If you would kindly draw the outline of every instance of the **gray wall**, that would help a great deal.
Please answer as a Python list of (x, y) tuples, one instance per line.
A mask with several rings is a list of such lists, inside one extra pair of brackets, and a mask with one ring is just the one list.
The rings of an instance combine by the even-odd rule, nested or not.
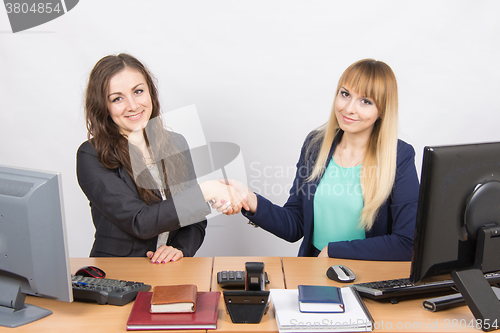
[[(141, 59), (158, 78), (162, 107), (165, 112), (189, 105), (196, 104), (206, 141), (232, 142), (240, 145), (249, 184), (257, 191), (280, 205), (286, 201), (302, 142), (309, 131), (323, 124), (328, 118), (338, 78), (346, 67), (356, 60), (369, 57), (388, 62), (398, 77), (400, 96), (400, 137), (413, 145), (417, 153), (416, 164), (419, 171), (424, 145), (433, 145), (499, 141), (500, 107), (498, 100), (500, 70), (497, 65), (500, 58), (500, 1), (296, 1), (246, 1), (82, 0), (74, 9), (59, 18), (24, 32), (12, 34), (4, 7), (0, 8), (0, 92), (1, 132), (0, 164), (62, 172), (70, 255), (74, 257), (87, 257), (93, 240), (93, 229), (87, 200), (75, 180), (75, 151), (86, 138), (82, 104), (87, 77), (96, 61), (105, 55), (127, 52)], [(299, 243), (290, 244), (261, 230), (248, 226), (242, 216), (218, 216), (210, 219), (205, 241), (198, 256), (239, 255), (263, 255), (296, 256)]]

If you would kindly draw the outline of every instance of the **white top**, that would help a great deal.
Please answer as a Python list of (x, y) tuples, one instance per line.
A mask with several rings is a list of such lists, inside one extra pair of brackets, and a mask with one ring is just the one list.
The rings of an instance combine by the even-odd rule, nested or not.
[[(156, 164), (149, 164), (148, 168), (153, 178), (157, 184), (161, 194), (163, 200), (166, 200), (165, 190), (163, 186), (158, 168)], [(157, 244), (157, 249), (162, 245), (166, 245), (168, 239), (169, 233), (168, 231), (162, 233), (158, 235)]]

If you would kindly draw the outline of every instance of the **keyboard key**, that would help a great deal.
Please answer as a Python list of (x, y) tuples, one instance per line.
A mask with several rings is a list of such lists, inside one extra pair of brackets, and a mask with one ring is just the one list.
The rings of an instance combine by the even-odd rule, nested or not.
[(74, 300), (79, 301), (96, 302), (100, 304), (124, 305), (134, 300), (138, 292), (150, 290), (151, 286), (141, 282), (127, 281), (104, 278), (96, 278), (72, 275), (72, 283)]

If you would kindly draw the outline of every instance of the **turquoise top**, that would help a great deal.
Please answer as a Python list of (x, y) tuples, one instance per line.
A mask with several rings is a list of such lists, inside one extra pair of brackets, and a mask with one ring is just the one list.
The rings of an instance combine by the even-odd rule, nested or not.
[(360, 214), (364, 204), (360, 180), (361, 165), (353, 167), (347, 168), (342, 167), (336, 164), (333, 158), (332, 158), (319, 184), (314, 196), (314, 218), (313, 245), (320, 251), (331, 242), (344, 241), (365, 238), (365, 229), (359, 226)]

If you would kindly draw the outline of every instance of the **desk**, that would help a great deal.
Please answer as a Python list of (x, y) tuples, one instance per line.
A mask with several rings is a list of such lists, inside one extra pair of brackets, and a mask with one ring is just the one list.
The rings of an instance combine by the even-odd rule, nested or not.
[[(213, 258), (209, 257), (202, 258), (186, 258), (170, 264), (153, 264), (146, 258), (71, 258), (70, 263), (70, 271), (74, 274), (80, 267), (91, 265), (101, 268), (106, 272), (108, 278), (143, 282), (152, 286), (172, 284), (195, 284), (201, 292), (209, 290), (212, 272)], [(26, 299), (26, 303), (36, 305), (53, 311), (52, 315), (32, 323), (14, 329), (6, 328), (0, 328), (1, 331), (20, 332), (68, 332), (72, 333), (81, 332), (95, 333), (100, 332), (125, 332), (127, 320), (131, 310), (133, 302), (123, 306), (101, 305), (94, 303), (87, 303), (77, 302), (69, 303), (29, 296)]]
[[(159, 285), (192, 283), (196, 285), (200, 291), (223, 291), (217, 284), (216, 277), (218, 270), (243, 270), (246, 261), (261, 261), (265, 263), (265, 269), (268, 273), (270, 282), (266, 289), (281, 288), (295, 289), (300, 284), (332, 285), (341, 287), (346, 285), (328, 279), (325, 274), (328, 267), (334, 264), (343, 264), (351, 268), (357, 276), (355, 283), (404, 277), (409, 276), (410, 262), (376, 262), (349, 260), (342, 260), (330, 258), (252, 257), (217, 257), (213, 258), (184, 258), (177, 262), (166, 264), (151, 264), (147, 258), (71, 258), (71, 273), (86, 265), (93, 265), (101, 268), (107, 273), (107, 277), (144, 282), (153, 286)], [(52, 315), (36, 322), (14, 329), (0, 328), (0, 332), (122, 332), (126, 332), (126, 322), (133, 303), (124, 306), (98, 305), (94, 303), (82, 303), (78, 302), (68, 303), (28, 296), (25, 302), (53, 310)], [(375, 321), (375, 332), (457, 332), (482, 332), (467, 326), (460, 330), (460, 322), (468, 324), (474, 319), (471, 313), (465, 306), (435, 313), (422, 310), (422, 299), (407, 300), (395, 305), (389, 303), (364, 299)], [(229, 332), (278, 332), (273, 311), (265, 315), (260, 324), (233, 324), (225, 310), (225, 305), (221, 296), (218, 313), (218, 331)]]
[[(410, 300), (402, 300), (397, 304), (392, 304), (387, 301), (376, 301), (364, 298), (363, 299), (375, 322), (375, 332), (483, 332), (472, 328), (467, 326), (474, 318), (468, 307), (464, 306), (434, 313), (423, 309), (422, 304), (423, 300), (432, 296), (426, 296)], [(331, 258), (296, 258), (286, 257), (282, 258), (286, 289), (296, 289), (299, 284), (305, 284), (328, 285), (340, 287), (348, 285), (331, 280), (326, 277), (326, 271), (332, 264), (342, 264), (352, 269), (356, 276), (354, 283), (359, 283), (408, 277), (410, 273), (410, 262), (385, 262), (350, 260), (343, 260)], [(459, 324), (466, 325), (462, 330)]]

